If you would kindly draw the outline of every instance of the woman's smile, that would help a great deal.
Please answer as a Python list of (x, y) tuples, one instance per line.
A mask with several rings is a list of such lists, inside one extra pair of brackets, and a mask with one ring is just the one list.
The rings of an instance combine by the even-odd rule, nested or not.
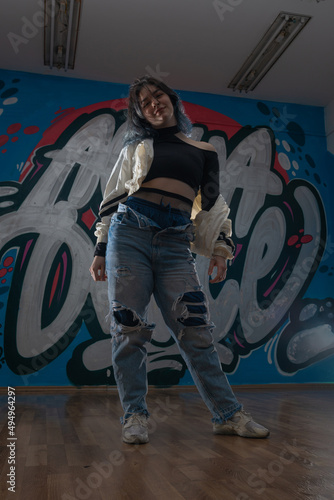
[(139, 94), (140, 100), (141, 110), (144, 118), (151, 124), (153, 128), (161, 128), (173, 126), (177, 124), (174, 114), (174, 108), (169, 96), (160, 89), (154, 85), (150, 85), (143, 87)]

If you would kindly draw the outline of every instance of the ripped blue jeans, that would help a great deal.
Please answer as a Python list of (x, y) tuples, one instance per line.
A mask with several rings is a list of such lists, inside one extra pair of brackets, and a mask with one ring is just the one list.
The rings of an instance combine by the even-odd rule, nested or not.
[(147, 353), (145, 344), (151, 340), (155, 324), (148, 324), (147, 313), (152, 294), (190, 372), (199, 392), (212, 415), (212, 422), (223, 422), (243, 407), (236, 398), (222, 369), (217, 352), (213, 344), (212, 330), (214, 326), (209, 317), (207, 300), (198, 279), (194, 259), (190, 250), (190, 242), (193, 238), (193, 226), (188, 214), (182, 211), (136, 198), (130, 197), (125, 204), (120, 204), (118, 210), (111, 219), (107, 249), (106, 262), (110, 308), (112, 343), (112, 364), (125, 419), (134, 413), (148, 414), (146, 402), (147, 386)]

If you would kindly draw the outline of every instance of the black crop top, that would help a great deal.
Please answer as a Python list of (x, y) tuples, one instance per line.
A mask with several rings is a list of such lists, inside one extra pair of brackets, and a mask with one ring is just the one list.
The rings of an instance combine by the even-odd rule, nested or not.
[(158, 136), (153, 139), (154, 157), (149, 171), (143, 182), (144, 183), (156, 178), (164, 177), (179, 180), (187, 184), (194, 190), (195, 194), (201, 189), (202, 201), (202, 210), (209, 210), (214, 204), (219, 194), (219, 169), (218, 156), (216, 152), (211, 150), (202, 149), (192, 145), (179, 138), (175, 135), (179, 131), (177, 126), (158, 129)]
[[(205, 150), (192, 145), (175, 136), (179, 131), (177, 126), (159, 129), (158, 134), (153, 140), (154, 156), (151, 166), (147, 175), (143, 182), (144, 183), (156, 178), (163, 177), (176, 179), (184, 182), (194, 189), (195, 195), (200, 188), (201, 193), (201, 205), (202, 210), (209, 211), (215, 203), (219, 194), (219, 167), (218, 156), (216, 152), (211, 150)], [(100, 256), (104, 256), (106, 251), (106, 243), (98, 243), (96, 247), (94, 255)], [(234, 251), (234, 246), (232, 241), (222, 233), (218, 236), (218, 240), (224, 240), (227, 244), (231, 246), (231, 250)]]

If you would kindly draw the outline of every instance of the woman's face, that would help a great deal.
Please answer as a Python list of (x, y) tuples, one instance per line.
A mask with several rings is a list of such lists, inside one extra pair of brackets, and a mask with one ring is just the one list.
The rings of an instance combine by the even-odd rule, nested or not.
[(168, 95), (154, 85), (147, 85), (140, 90), (139, 97), (139, 102), (144, 118), (151, 124), (153, 128), (163, 128), (176, 125), (177, 123), (174, 113), (173, 105)]

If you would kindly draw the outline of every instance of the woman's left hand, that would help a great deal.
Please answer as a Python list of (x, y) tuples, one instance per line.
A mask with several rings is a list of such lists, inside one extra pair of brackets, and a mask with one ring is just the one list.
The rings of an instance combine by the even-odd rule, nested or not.
[(213, 272), (215, 267), (217, 268), (217, 272), (215, 278), (211, 279), (209, 283), (218, 283), (224, 280), (225, 280), (226, 276), (227, 268), (227, 262), (225, 258), (221, 256), (215, 255), (213, 255), (210, 261), (209, 269), (208, 270), (208, 274), (211, 276)]

